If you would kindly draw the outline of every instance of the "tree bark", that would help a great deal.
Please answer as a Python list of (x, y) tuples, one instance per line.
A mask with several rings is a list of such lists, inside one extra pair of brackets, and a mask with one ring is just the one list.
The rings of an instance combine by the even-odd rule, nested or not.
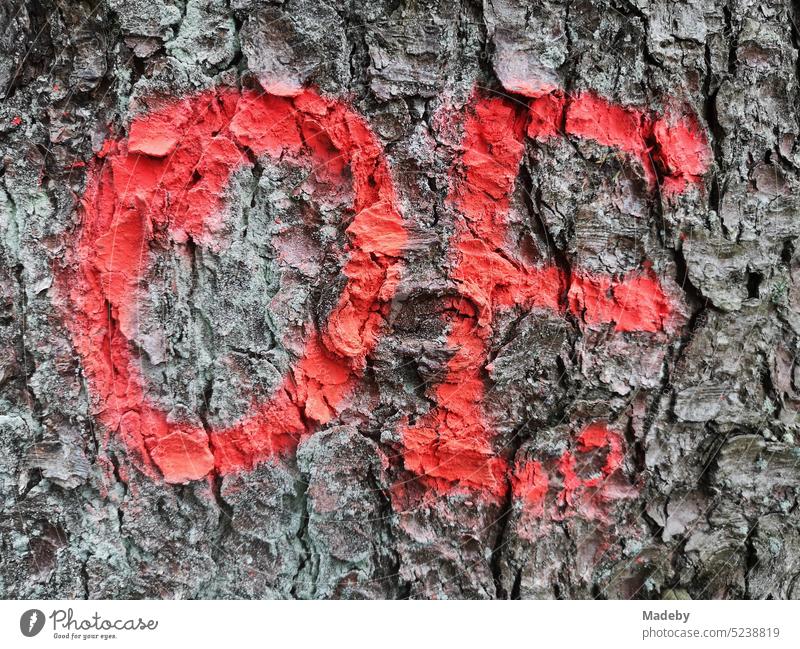
[[(798, 5), (787, 0), (576, 0), (396, 1), (382, 0), (4, 0), (0, 10), (0, 591), (6, 598), (795, 598), (800, 596), (800, 364), (800, 262), (795, 243), (800, 231)], [(378, 338), (352, 391), (290, 451), (259, 459), (254, 466), (171, 484), (146, 451), (139, 456), (120, 430), (108, 425), (72, 330), (68, 291), (58, 279), (78, 264), (73, 253), (87, 214), (80, 201), (107, 153), (103, 143), (126, 140), (133, 121), (173, 99), (224, 86), (288, 97), (310, 87), (362, 116), (386, 157), (407, 232), (401, 272)], [(194, 421), (201, 430), (232, 425), (292, 373), (309, 322), (323, 330), (340, 294), (351, 213), (310, 186), (307, 170), (256, 154), (232, 175), (223, 192), (218, 245), (170, 237), (147, 249), (148, 271), (137, 290), (139, 319), (128, 343), (147, 384), (147, 399), (174, 421)], [(531, 134), (529, 107), (540, 97), (567, 98), (555, 137), (525, 137), (504, 216), (508, 257), (551, 268), (565, 279), (555, 308), (516, 304), (492, 313), (479, 373), (481, 412), (491, 429), (491, 452), (506, 469), (491, 495), (465, 477), (438, 480), (413, 468), (403, 431), (432, 416), (458, 353), (449, 337), (457, 320), (459, 208), (452, 194), (465, 178), (466, 125), (477, 93), (515, 107)], [(640, 120), (690, 116), (707, 149), (706, 165), (681, 191), (668, 191), (667, 140), (649, 133), (647, 158), (569, 126), (569, 103), (592, 95)], [(669, 324), (624, 330), (617, 315), (596, 319), (570, 301), (578, 272), (594, 277), (656, 277), (669, 305)], [(598, 424), (609, 436), (594, 445), (584, 433)]]

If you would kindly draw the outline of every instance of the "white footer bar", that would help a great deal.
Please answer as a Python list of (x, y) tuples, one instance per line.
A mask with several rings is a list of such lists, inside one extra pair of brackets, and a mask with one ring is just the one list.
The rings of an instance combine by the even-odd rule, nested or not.
[(673, 647), (800, 647), (800, 602), (759, 601), (635, 601), (422, 602), (418, 601), (327, 602), (239, 601), (0, 601), (0, 647), (79, 647), (92, 646), (181, 649), (207, 647), (288, 647), (295, 648), (338, 646), (373, 649), (422, 647), (426, 649), (533, 649), (539, 647)]

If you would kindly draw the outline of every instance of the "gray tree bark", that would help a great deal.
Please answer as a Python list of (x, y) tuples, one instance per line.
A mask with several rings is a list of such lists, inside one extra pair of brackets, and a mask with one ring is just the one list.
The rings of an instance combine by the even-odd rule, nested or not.
[[(798, 6), (785, 0), (414, 1), (374, 0), (2, 0), (0, 21), (0, 594), (9, 598), (790, 598), (800, 596), (800, 364), (800, 311), (798, 89)], [(313, 87), (350, 103), (368, 122), (383, 144), (416, 245), (408, 250), (388, 332), (371, 356), (358, 393), (334, 422), (302, 442), (295, 454), (261, 464), (253, 471), (171, 486), (141, 471), (118, 436), (98, 424), (80, 363), (53, 292), (53, 280), (76, 236), (88, 164), (106, 139), (124, 133), (149, 96), (178, 96), (222, 84), (267, 88), (276, 83)], [(449, 361), (444, 320), (454, 216), (445, 205), (452, 165), (459, 157), (458, 120), (475, 85), (519, 99), (519, 78), (543, 80), (572, 93), (591, 91), (623, 105), (658, 111), (677, 104), (696, 114), (714, 158), (701, 185), (674, 199), (649, 191), (641, 168), (599, 144), (567, 138), (528, 143), (509, 214), (519, 241), (530, 240), (561, 264), (617, 275), (651, 264), (678, 303), (683, 324), (677, 334), (624, 334), (582, 327), (575, 319), (551, 312), (511, 310), (494, 323), (485, 409), (496, 421), (511, 422), (499, 432), (510, 464), (543, 457), (552, 467), (588, 421), (606, 420), (625, 436), (618, 497), (603, 516), (530, 517), (513, 494), (496, 503), (466, 492), (434, 495), (419, 485), (401, 509), (392, 503), (395, 484), (416, 484), (404, 466), (397, 430), (402, 418), (420, 418), (433, 407), (432, 389)], [(163, 343), (163, 356), (147, 365), (155, 400), (222, 423), (243, 415), (246, 392), (267, 395), (290, 362), (284, 350), (287, 314), (265, 312), (270, 302), (312, 318), (324, 305), (328, 273), (317, 233), (297, 234), (316, 270), (306, 282), (290, 282), (279, 264), (273, 215), (301, 231), (304, 207), (282, 203), (280, 190), (296, 172), (263, 160), (236, 175), (229, 193), (232, 218), (247, 218), (266, 235), (257, 241), (233, 227), (225, 250), (166, 250), (153, 262), (141, 329)]]

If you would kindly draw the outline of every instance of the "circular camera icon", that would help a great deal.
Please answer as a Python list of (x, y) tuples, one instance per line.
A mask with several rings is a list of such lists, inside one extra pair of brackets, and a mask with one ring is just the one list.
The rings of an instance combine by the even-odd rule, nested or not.
[(23, 635), (27, 637), (34, 637), (43, 629), (45, 622), (45, 616), (43, 612), (37, 609), (31, 609), (24, 612), (20, 619), (20, 629)]

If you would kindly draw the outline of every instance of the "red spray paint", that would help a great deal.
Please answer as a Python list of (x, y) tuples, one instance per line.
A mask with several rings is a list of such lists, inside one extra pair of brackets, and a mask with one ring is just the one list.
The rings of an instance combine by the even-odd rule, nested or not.
[[(216, 472), (245, 470), (268, 457), (293, 451), (300, 439), (333, 418), (355, 383), (384, 325), (387, 306), (399, 280), (400, 260), (407, 237), (385, 159), (364, 122), (341, 104), (306, 90), (291, 98), (225, 89), (204, 92), (173, 103), (133, 121), (128, 138), (107, 142), (92, 170), (83, 205), (83, 222), (72, 265), (59, 280), (73, 307), (68, 323), (105, 426), (118, 433), (144, 466), (156, 466), (168, 482), (184, 482)], [(640, 160), (650, 182), (677, 191), (698, 180), (706, 165), (708, 147), (690, 118), (653, 117), (635, 109), (619, 107), (589, 93), (569, 98), (555, 90), (532, 99), (526, 108), (502, 98), (477, 98), (465, 122), (464, 154), (447, 198), (459, 215), (452, 249), (457, 263), (452, 275), (462, 295), (449, 303), (451, 357), (446, 380), (434, 390), (438, 406), (403, 432), (405, 466), (440, 493), (467, 488), (497, 499), (511, 487), (533, 512), (545, 513), (545, 497), (556, 486), (538, 460), (511, 469), (494, 444), (494, 430), (483, 414), (487, 349), (495, 312), (515, 306), (572, 312), (588, 326), (613, 322), (617, 331), (660, 331), (670, 316), (670, 305), (656, 278), (648, 271), (615, 278), (576, 272), (568, 278), (555, 266), (534, 266), (505, 251), (506, 215), (527, 136), (540, 140), (566, 134), (595, 140)], [(213, 248), (222, 225), (222, 194), (233, 170), (248, 164), (251, 153), (312, 167), (318, 184), (352, 182), (355, 197), (345, 266), (346, 286), (324, 329), (310, 336), (303, 355), (269, 401), (254, 404), (248, 417), (223, 429), (208, 430), (172, 420), (148, 401), (146, 385), (129, 343), (137, 331), (137, 300), (151, 247), (191, 240)], [(609, 449), (603, 475), (611, 475), (622, 461), (621, 438), (609, 431), (588, 427), (576, 441), (579, 453), (602, 447)], [(578, 477), (574, 457), (568, 452), (557, 462), (563, 485), (556, 500), (567, 507), (595, 483)]]
[(621, 469), (624, 457), (622, 436), (602, 422), (595, 422), (585, 427), (576, 440), (574, 450), (565, 451), (552, 463), (553, 476), (551, 480), (542, 461), (532, 460), (515, 466), (511, 481), (513, 497), (522, 503), (525, 512), (538, 518), (561, 520), (579, 515), (587, 519), (606, 519), (612, 502), (631, 493), (631, 489), (620, 485), (612, 476)]
[[(454, 171), (448, 200), (458, 215), (451, 248), (455, 264), (452, 274), (462, 298), (451, 301), (448, 346), (453, 352), (444, 381), (435, 388), (435, 407), (412, 425), (402, 426), (405, 466), (429, 486), (441, 492), (478, 489), (490, 498), (502, 498), (507, 491), (512, 471), (502, 453), (494, 444), (495, 432), (483, 412), (486, 384), (485, 370), (493, 316), (499, 309), (541, 307), (564, 313), (567, 309), (588, 326), (614, 322), (616, 332), (655, 332), (663, 329), (671, 314), (670, 304), (656, 277), (648, 270), (617, 278), (574, 271), (568, 279), (557, 266), (533, 266), (506, 250), (506, 215), (523, 154), (525, 136), (542, 141), (562, 134), (591, 139), (640, 160), (651, 185), (661, 177), (662, 188), (681, 190), (700, 179), (708, 161), (707, 143), (691, 118), (655, 118), (640, 110), (618, 106), (588, 92), (571, 98), (556, 90), (534, 97), (527, 106), (505, 98), (476, 95), (464, 123), (463, 156)], [(534, 511), (542, 510), (548, 480), (540, 463), (517, 466), (510, 485)], [(571, 502), (578, 487), (569, 455), (564, 458), (564, 502)], [(577, 444), (590, 444), (595, 430), (590, 428), (579, 439)], [(605, 437), (613, 447), (609, 457), (618, 458), (617, 437)]]
[(561, 134), (592, 140), (629, 155), (639, 161), (652, 187), (660, 180), (660, 191), (670, 193), (683, 191), (689, 183), (698, 183), (709, 164), (710, 155), (706, 140), (694, 116), (670, 114), (659, 116), (638, 108), (621, 106), (589, 92), (568, 96), (558, 91), (532, 98), (528, 106), (529, 120), (527, 132), (530, 137), (541, 140)]
[[(290, 452), (314, 426), (331, 420), (354, 385), (384, 326), (388, 303), (398, 282), (406, 232), (385, 158), (365, 122), (340, 103), (307, 90), (292, 98), (232, 89), (214, 89), (173, 102), (133, 121), (128, 137), (107, 142), (92, 169), (82, 205), (82, 224), (71, 264), (60, 278), (61, 289), (68, 294), (71, 312), (67, 322), (96, 403), (99, 417), (109, 430), (117, 432), (146, 468), (156, 466), (167, 482), (180, 483), (204, 477), (214, 470), (223, 473), (246, 469), (272, 455)], [(348, 280), (324, 330), (314, 333), (306, 342), (305, 352), (269, 400), (256, 404), (244, 419), (222, 429), (207, 429), (172, 420), (148, 400), (148, 389), (131, 345), (138, 326), (137, 307), (151, 249), (191, 240), (202, 246), (214, 247), (224, 214), (222, 195), (234, 170), (249, 164), (249, 155), (264, 156), (312, 168), (317, 183), (337, 184), (352, 181), (354, 197), (346, 260), (342, 272)]]
[(518, 463), (514, 468), (511, 478), (511, 482), (514, 498), (521, 501), (525, 510), (539, 517), (545, 516), (546, 501), (550, 485), (547, 473), (540, 461), (534, 460), (522, 464)]

